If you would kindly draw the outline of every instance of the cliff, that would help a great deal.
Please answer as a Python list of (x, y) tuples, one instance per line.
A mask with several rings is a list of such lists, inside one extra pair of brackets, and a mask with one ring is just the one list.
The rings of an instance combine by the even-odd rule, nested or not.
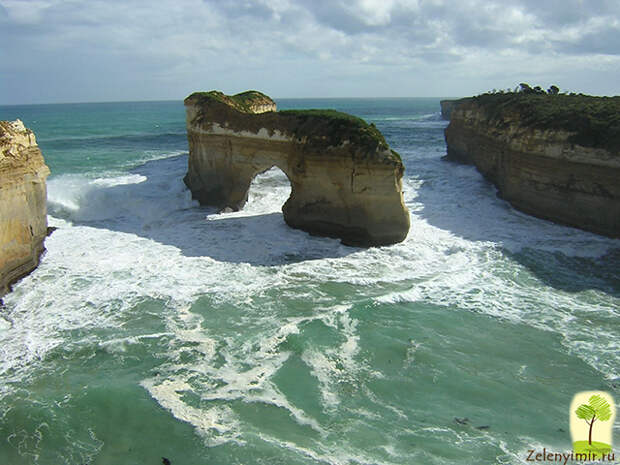
[(404, 240), (409, 230), (409, 214), (402, 197), (402, 178), (404, 167), (397, 153), (391, 150), (379, 131), (359, 118), (331, 110), (275, 111), (275, 102), (263, 94), (253, 91), (229, 97), (217, 92), (194, 93), (185, 99), (190, 153), (188, 171), (184, 181), (201, 204), (239, 210), (245, 204), (252, 178), (276, 165), (286, 174), (291, 184), (291, 195), (282, 208), (287, 225), (315, 234), (341, 238), (345, 244), (364, 246), (391, 244)]
[(33, 132), (26, 128), (20, 120), (14, 122), (0, 121), (0, 296), (8, 292), (12, 283), (32, 271), (38, 264), (40, 255), (44, 249), (43, 242), (47, 233), (46, 198), (46, 180), (49, 170), (37, 145)]
[(441, 112), (442, 119), (450, 121), (451, 117), (451, 114), (454, 108), (461, 103), (471, 100), (471, 98), (467, 97), (468, 98), (440, 100), (440, 104)]
[(453, 109), (450, 123), (445, 132), (448, 159), (475, 165), (479, 171), (497, 187), (499, 194), (516, 208), (538, 217), (613, 237), (620, 237), (620, 126), (620, 97), (593, 97), (581, 95), (559, 95), (510, 93), (506, 94), (486, 94), (468, 100)]

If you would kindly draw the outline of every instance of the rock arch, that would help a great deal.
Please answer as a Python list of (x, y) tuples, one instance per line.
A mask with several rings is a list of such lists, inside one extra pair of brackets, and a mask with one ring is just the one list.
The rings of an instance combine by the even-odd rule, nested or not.
[(248, 202), (244, 208), (248, 208), (273, 211), (275, 206), (280, 211), (285, 202), (290, 196), (292, 190), (290, 181), (284, 172), (275, 165), (266, 171), (257, 174), (252, 180), (248, 194)]
[(255, 176), (275, 166), (284, 172), (291, 184), (291, 195), (282, 208), (287, 225), (315, 234), (341, 238), (345, 244), (364, 246), (391, 244), (402, 241), (406, 237), (409, 227), (409, 215), (402, 198), (402, 177), (404, 170), (400, 157), (390, 149), (377, 129), (361, 120), (343, 113), (317, 110), (275, 112), (275, 103), (263, 94), (252, 91), (230, 97), (218, 92), (194, 93), (185, 100), (190, 153), (188, 171), (184, 181), (201, 204), (240, 210), (246, 202), (250, 185)]

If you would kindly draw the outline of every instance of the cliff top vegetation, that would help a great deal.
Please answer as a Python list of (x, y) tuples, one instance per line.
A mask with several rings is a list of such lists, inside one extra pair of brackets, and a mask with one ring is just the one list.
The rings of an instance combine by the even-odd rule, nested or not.
[(402, 162), (398, 153), (392, 150), (384, 151), (390, 148), (384, 137), (374, 124), (369, 124), (362, 119), (346, 113), (330, 109), (287, 110), (257, 114), (252, 114), (251, 105), (273, 103), (272, 99), (258, 91), (248, 91), (232, 96), (228, 96), (218, 91), (197, 92), (189, 96), (184, 103), (201, 107), (198, 116), (199, 124), (217, 123), (237, 130), (248, 130), (256, 132), (262, 128), (288, 133), (297, 139), (303, 139), (306, 145), (321, 153), (325, 152), (329, 147), (337, 147), (347, 142), (366, 153), (384, 152), (385, 156), (393, 161)]
[(620, 154), (620, 96), (610, 97), (601, 97), (570, 93), (560, 93), (558, 86), (551, 86), (547, 93), (538, 86), (532, 88), (523, 82), (515, 91), (486, 93), (472, 98), (466, 99), (482, 107), (490, 120), (503, 121), (505, 116), (517, 114), (520, 122), (524, 126), (542, 130), (562, 130), (571, 132), (570, 142), (587, 147), (606, 149), (616, 154)]
[(216, 101), (230, 106), (241, 112), (250, 113), (254, 113), (252, 107), (256, 105), (275, 105), (275, 102), (268, 96), (258, 91), (250, 90), (230, 96), (218, 91), (213, 90), (208, 92), (196, 92), (189, 96), (186, 101), (190, 99), (199, 104), (204, 104), (210, 101)]
[[(301, 127), (305, 127), (313, 124), (319, 124), (325, 127), (328, 143), (335, 144), (339, 142), (335, 139), (349, 140), (351, 142), (366, 145), (372, 145), (381, 149), (386, 149), (389, 147), (383, 135), (376, 127), (373, 122), (369, 124), (364, 120), (344, 112), (328, 109), (317, 109), (299, 110), (284, 110), (277, 112), (281, 115), (287, 117), (295, 117)], [(400, 157), (397, 152), (392, 150), (393, 155), (400, 161)]]

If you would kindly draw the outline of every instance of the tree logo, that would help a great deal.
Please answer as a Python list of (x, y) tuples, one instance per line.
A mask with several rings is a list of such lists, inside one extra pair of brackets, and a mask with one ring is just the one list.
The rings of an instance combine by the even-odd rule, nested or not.
[(580, 392), (575, 395), (570, 408), (571, 412), (570, 423), (574, 454), (586, 454), (593, 459), (600, 458), (612, 451), (612, 432), (615, 415), (615, 407), (613, 399), (608, 393), (596, 391)]

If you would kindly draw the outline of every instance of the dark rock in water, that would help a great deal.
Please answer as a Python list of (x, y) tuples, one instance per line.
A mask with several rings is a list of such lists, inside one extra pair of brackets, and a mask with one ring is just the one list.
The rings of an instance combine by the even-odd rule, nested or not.
[(171, 463), (169, 459), (165, 457), (162, 457), (162, 464), (165, 465), (171, 465)]
[[(461, 418), (455, 417), (454, 419), (456, 423), (457, 423), (464, 426), (468, 426), (470, 421), (468, 417)], [(485, 430), (490, 428), (490, 426), (488, 425), (484, 425), (480, 426), (477, 426), (476, 429), (481, 430)]]
[(276, 111), (275, 102), (265, 95), (255, 91), (229, 96), (216, 91), (194, 93), (185, 99), (189, 148), (188, 172), (184, 179), (194, 198), (204, 205), (213, 205), (222, 209), (240, 210), (247, 201), (250, 185), (255, 176), (275, 166), (285, 173), (292, 186), (291, 194), (282, 209), (285, 222), (291, 227), (318, 235), (340, 238), (344, 244), (367, 247), (393, 244), (405, 240), (410, 226), (410, 217), (402, 196), (402, 177), (405, 169), (399, 155), (391, 149), (378, 129), (359, 118), (332, 110), (296, 110)]

